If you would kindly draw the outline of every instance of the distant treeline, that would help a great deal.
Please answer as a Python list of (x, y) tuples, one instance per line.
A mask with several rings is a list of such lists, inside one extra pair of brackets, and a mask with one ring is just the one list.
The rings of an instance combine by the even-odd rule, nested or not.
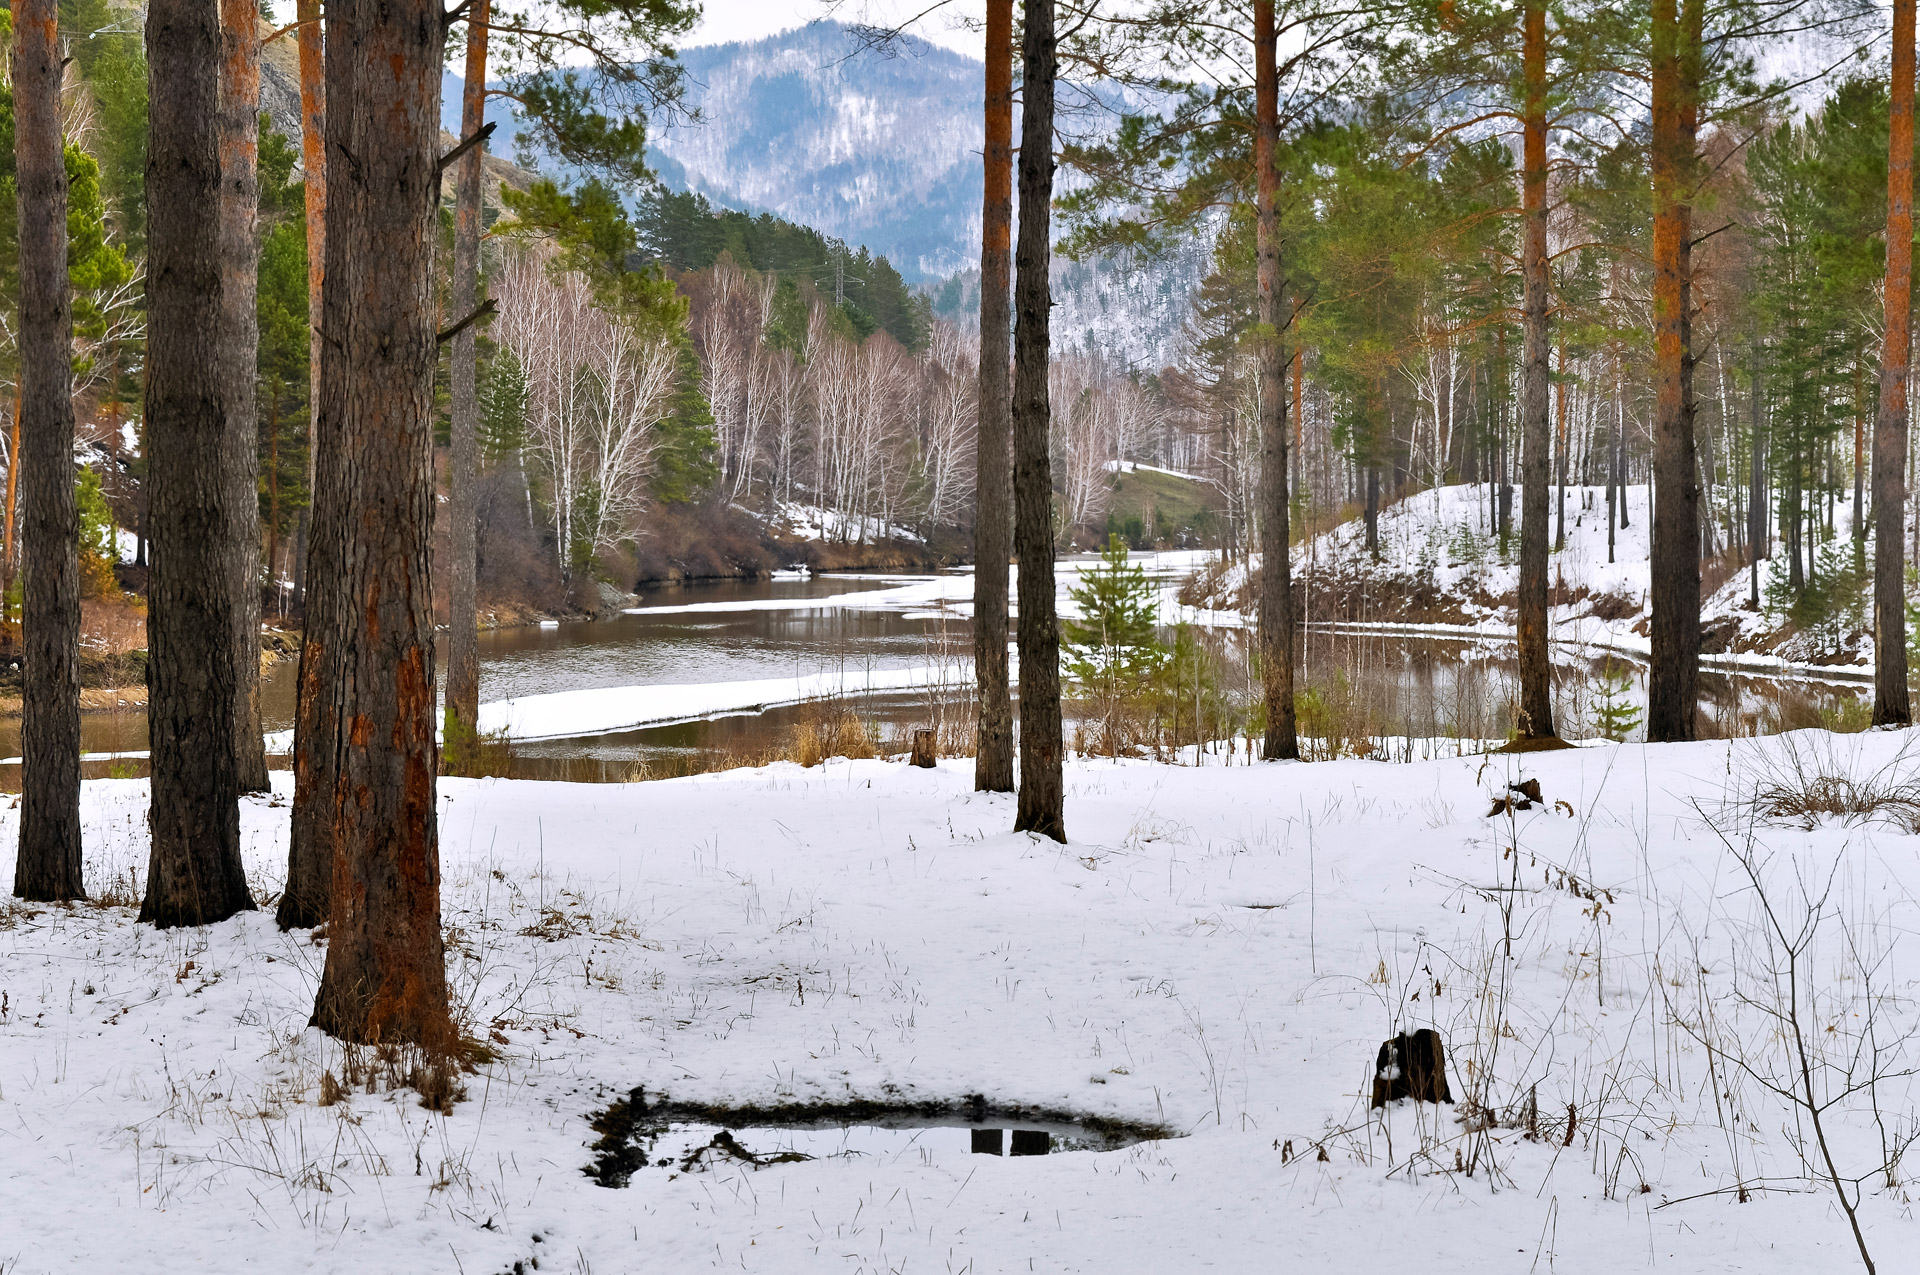
[(787, 281), (811, 283), (825, 297), (834, 298), (859, 338), (883, 330), (909, 351), (921, 352), (928, 342), (931, 314), (927, 299), (912, 292), (886, 258), (871, 255), (865, 247), (854, 249), (811, 228), (764, 213), (757, 216), (714, 206), (701, 194), (661, 192), (645, 198), (635, 219), (643, 239), (658, 260), (676, 272), (706, 270), (726, 253), (740, 266)]

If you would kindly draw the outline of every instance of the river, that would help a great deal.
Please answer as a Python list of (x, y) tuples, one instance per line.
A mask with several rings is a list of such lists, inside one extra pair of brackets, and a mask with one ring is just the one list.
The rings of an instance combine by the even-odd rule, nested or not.
[[(830, 575), (796, 579), (697, 582), (649, 590), (634, 610), (614, 618), (490, 631), (480, 637), (482, 729), (512, 739), (491, 758), (494, 769), (518, 776), (609, 780), (680, 773), (793, 753), (800, 733), (811, 732), (829, 752), (857, 719), (871, 748), (899, 749), (912, 726), (937, 724), (948, 749), (965, 739), (970, 713), (969, 575), (931, 576)], [(1517, 670), (1509, 642), (1462, 636), (1341, 631), (1316, 627), (1301, 636), (1302, 731), (1339, 741), (1339, 750), (1406, 759), (1502, 738), (1508, 731)], [(1702, 720), (1707, 734), (1744, 735), (1810, 726), (1857, 729), (1865, 724), (1866, 688), (1855, 679), (1702, 671)], [(1630, 658), (1556, 647), (1558, 725), (1568, 738), (1602, 733), (1605, 704), (1615, 705), (1614, 725), (1630, 721), (1644, 702), (1644, 667)], [(89, 775), (144, 773), (145, 712), (132, 708), (82, 715)], [(1213, 629), (1202, 635), (1221, 703), (1256, 698), (1245, 629)], [(284, 751), (292, 724), (295, 663), (274, 668), (263, 690), (263, 720), (275, 749)], [(1191, 567), (1193, 555), (1139, 555), (1160, 583), (1169, 586)], [(1208, 721), (1207, 734), (1244, 733), (1248, 722), (1225, 708)], [(19, 723), (0, 721), (0, 759), (17, 757)], [(1062, 563), (1062, 599), (1074, 576), (1090, 559)], [(17, 767), (0, 763), (0, 781), (17, 782)]]

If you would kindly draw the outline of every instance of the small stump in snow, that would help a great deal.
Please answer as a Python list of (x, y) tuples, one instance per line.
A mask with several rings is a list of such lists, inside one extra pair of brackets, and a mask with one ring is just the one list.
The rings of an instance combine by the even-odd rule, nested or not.
[(1378, 1109), (1397, 1099), (1411, 1098), (1417, 1101), (1452, 1102), (1445, 1074), (1444, 1046), (1437, 1032), (1421, 1028), (1410, 1035), (1403, 1033), (1383, 1043), (1378, 1052), (1372, 1090), (1371, 1108)]
[(913, 731), (910, 761), (910, 765), (922, 768), (934, 768), (936, 763), (936, 731), (930, 728), (917, 728)]

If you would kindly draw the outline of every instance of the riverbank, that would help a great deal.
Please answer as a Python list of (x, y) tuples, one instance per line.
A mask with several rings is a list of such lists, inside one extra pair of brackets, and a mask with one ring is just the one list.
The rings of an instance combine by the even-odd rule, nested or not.
[[(1377, 521), (1378, 557), (1368, 549), (1364, 520), (1353, 519), (1295, 546), (1291, 560), (1297, 614), (1305, 623), (1372, 627), (1375, 631), (1444, 636), (1511, 637), (1516, 619), (1519, 536), (1498, 537), (1485, 487), (1456, 485), (1421, 492), (1380, 511)], [(1564, 546), (1550, 553), (1550, 639), (1565, 647), (1645, 657), (1650, 648), (1649, 512), (1644, 488), (1625, 488), (1628, 525), (1608, 530), (1604, 488), (1568, 488)], [(1756, 605), (1751, 575), (1735, 555), (1722, 554), (1702, 564), (1702, 655), (1720, 667), (1872, 677), (1872, 641), (1863, 592), (1841, 590), (1817, 612), (1772, 603), (1774, 563), (1761, 564)], [(1259, 557), (1216, 562), (1199, 571), (1177, 595), (1180, 619), (1212, 625), (1252, 624), (1259, 587)], [(1822, 562), (1844, 561), (1844, 538), (1837, 549)]]

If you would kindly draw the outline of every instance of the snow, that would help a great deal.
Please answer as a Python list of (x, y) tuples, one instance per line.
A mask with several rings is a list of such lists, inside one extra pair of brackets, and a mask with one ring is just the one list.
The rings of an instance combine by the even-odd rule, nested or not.
[(848, 514), (838, 510), (795, 502), (780, 502), (779, 519), (788, 525), (788, 533), (799, 539), (843, 543), (865, 543), (881, 540), (924, 542), (924, 537), (909, 528), (887, 523), (882, 518)]
[(1105, 464), (1106, 471), (1112, 473), (1124, 473), (1147, 472), (1165, 475), (1198, 483), (1208, 483), (1208, 479), (1195, 474), (1134, 461), (1108, 460)]
[(971, 661), (892, 668), (849, 668), (785, 677), (691, 684), (656, 684), (540, 694), (481, 705), (478, 729), (487, 734), (503, 733), (516, 740), (565, 738), (617, 732), (728, 715), (757, 713), (773, 707), (855, 695), (935, 688), (963, 689), (972, 685)]
[[(1911, 776), (1920, 740), (1900, 731), (1422, 761), (1208, 766), (1070, 761), (1066, 846), (1011, 833), (1012, 797), (973, 793), (971, 760), (928, 771), (880, 761), (774, 766), (630, 786), (441, 780), (444, 909), (453, 997), (468, 1030), (498, 1048), (448, 1117), (399, 1090), (318, 1106), (321, 1072), (342, 1070), (341, 1051), (305, 1025), (324, 952), (309, 933), (280, 934), (267, 910), (199, 930), (154, 932), (127, 905), (0, 908), (0, 1264), (13, 1271), (503, 1271), (530, 1260), (559, 1271), (1460, 1271), (1840, 1271), (1858, 1260), (1831, 1190), (1814, 1179), (1807, 1122), (1759, 1083), (1786, 1063), (1765, 1004), (1757, 900), (1731, 855), (1753, 838), (1775, 907), (1799, 916), (1798, 884), (1834, 890), (1807, 964), (1813, 1049), (1836, 1063), (1871, 1020), (1890, 1073), (1916, 1064), (1911, 959), (1920, 865), (1913, 836), (1891, 823), (1757, 822), (1745, 797), (1798, 764), (1863, 778), (1888, 765)], [(635, 1086), (684, 1101), (952, 1100), (966, 1094), (1166, 1125), (1188, 1135), (1117, 1151), (1007, 1160), (948, 1151), (694, 1172), (644, 1169), (619, 1191), (588, 1180), (589, 1113)], [(1501, 1122), (1475, 1133), (1452, 1107), (1403, 1106), (1369, 1117), (1363, 1092), (1380, 1041), (1422, 1025), (1443, 1033), (1456, 1098), (1484, 1091)], [(1917, 1238), (1904, 1187), (1885, 1185), (1875, 1116), (1862, 1092), (1829, 1109), (1826, 1130), (1843, 1172), (1863, 1174), (1862, 1228), (1884, 1271), (1901, 1269)], [(83, 789), (88, 885), (96, 894), (145, 875), (145, 781), (93, 781)], [(243, 853), (263, 901), (284, 870), (287, 775), (243, 805)], [(1511, 817), (1485, 818), (1491, 793), (1536, 778), (1548, 803)], [(1912, 1127), (1916, 1094), (1893, 1076), (1876, 1093), (1890, 1136)], [(1712, 1008), (1713, 1056), (1687, 1032)], [(17, 836), (18, 807), (0, 809), (0, 845)], [(1524, 1136), (1528, 1094), (1540, 1112), (1538, 1142)]]
[[(1488, 489), (1483, 485), (1451, 485), (1420, 492), (1381, 510), (1378, 520), (1381, 564), (1373, 565), (1366, 550), (1364, 520), (1352, 519), (1293, 548), (1293, 577), (1311, 591), (1319, 573), (1344, 570), (1375, 573), (1387, 591), (1414, 574), (1456, 598), (1467, 623), (1408, 623), (1344, 621), (1330, 627), (1353, 630), (1511, 640), (1515, 621), (1511, 608), (1488, 606), (1474, 598), (1510, 596), (1518, 587), (1519, 491), (1514, 495), (1514, 530), (1505, 559), (1493, 534)], [(1623, 488), (1629, 525), (1615, 530), (1613, 561), (1609, 561), (1604, 487), (1567, 488), (1566, 547), (1550, 553), (1549, 573), (1570, 590), (1587, 589), (1582, 600), (1550, 609), (1551, 638), (1557, 644), (1587, 652), (1609, 651), (1643, 659), (1651, 652), (1647, 624), (1650, 585), (1650, 513), (1645, 485)], [(1841, 680), (1872, 677), (1871, 636), (1866, 635), (1849, 656), (1818, 652), (1793, 639), (1777, 649), (1735, 650), (1701, 657), (1706, 667)], [(1779, 621), (1747, 607), (1749, 574), (1741, 570), (1702, 600), (1702, 623), (1731, 622), (1737, 642), (1766, 642)], [(1162, 599), (1161, 620), (1213, 627), (1249, 627), (1253, 616), (1235, 609), (1184, 606), (1166, 589)], [(1215, 594), (1222, 598), (1243, 587), (1261, 555), (1227, 569)], [(1595, 598), (1604, 595), (1625, 602), (1624, 617), (1607, 621), (1592, 614)], [(1836, 512), (1837, 545), (1849, 542), (1847, 510)], [(1771, 566), (1760, 573), (1763, 601)]]

